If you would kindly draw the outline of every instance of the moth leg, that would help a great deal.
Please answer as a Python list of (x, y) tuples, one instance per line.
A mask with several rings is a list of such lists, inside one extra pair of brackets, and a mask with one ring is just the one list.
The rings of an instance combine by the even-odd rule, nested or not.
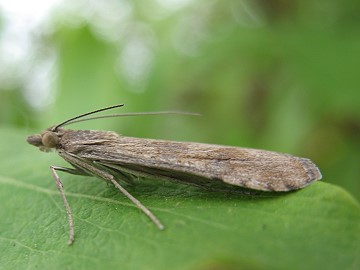
[(80, 168), (76, 166), (73, 166), (76, 168), (72, 168), (53, 166), (55, 169), (56, 170), (61, 171), (75, 175), (91, 176), (92, 175), (88, 173)]
[(69, 224), (69, 238), (68, 245), (72, 244), (74, 240), (74, 224), (70, 206), (66, 198), (64, 191), (63, 186), (59, 177), (56, 171), (56, 170), (68, 172), (71, 171), (70, 173), (76, 171), (75, 169), (71, 169), (60, 167), (54, 166), (50, 166), (50, 170), (51, 170), (57, 187), (62, 197), (66, 210)]
[(107, 163), (94, 161), (92, 162), (95, 164), (99, 167), (101, 167), (112, 175), (117, 179), (121, 180), (124, 183), (129, 185), (134, 186), (134, 180), (133, 175), (126, 173), (122, 171), (118, 168), (114, 166), (110, 166), (112, 165)]
[(115, 187), (121, 192), (130, 200), (151, 219), (160, 230), (164, 230), (164, 226), (152, 212), (148, 209), (139, 201), (134, 197), (124, 188), (116, 181), (113, 175), (104, 170), (102, 170), (92, 164), (87, 163), (78, 158), (63, 151), (59, 151), (58, 154), (71, 164), (73, 164), (82, 169), (92, 173), (94, 175), (105, 180), (107, 180), (114, 184)]
[(159, 221), (157, 217), (139, 201), (134, 197), (125, 189), (114, 179), (114, 177), (109, 178), (109, 179), (115, 186), (117, 188), (129, 199), (141, 210), (153, 221), (160, 230), (162, 230), (165, 228), (163, 224)]

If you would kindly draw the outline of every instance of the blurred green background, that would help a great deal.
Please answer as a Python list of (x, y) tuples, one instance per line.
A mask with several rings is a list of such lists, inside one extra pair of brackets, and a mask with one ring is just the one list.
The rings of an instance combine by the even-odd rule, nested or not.
[[(141, 1), (119, 0), (50, 0), (16, 1), (0, 0), (0, 133), (2, 155), (0, 226), (0, 253), (4, 255), (0, 268), (15, 265), (32, 269), (50, 265), (57, 269), (103, 269), (106, 265), (126, 267), (140, 265), (145, 269), (168, 269), (170, 264), (179, 269), (226, 269), (285, 269), (341, 269), (358, 269), (359, 260), (360, 138), (360, 1), (213, 0), (155, 0)], [(24, 134), (32, 134), (79, 114), (118, 103), (126, 105), (110, 113), (176, 110), (199, 113), (203, 116), (166, 115), (103, 119), (75, 124), (68, 128), (113, 130), (126, 136), (199, 142), (265, 149), (311, 158), (320, 168), (325, 182), (340, 186), (350, 193), (356, 201), (340, 188), (318, 182), (307, 189), (274, 199), (232, 198), (211, 195), (190, 189), (166, 189), (166, 184), (156, 186), (160, 192), (147, 191), (147, 187), (139, 187), (134, 194), (164, 219), (169, 229), (159, 233), (140, 217), (115, 190), (94, 182), (84, 186), (78, 176), (62, 175), (75, 217), (76, 243), (71, 249), (66, 246), (67, 226), (59, 197), (47, 166), (65, 164), (60, 157), (40, 153), (26, 143)], [(94, 195), (98, 200), (85, 199)]]
[(0, 126), (29, 130), (31, 134), (75, 115), (106, 106), (121, 103), (127, 105), (115, 112), (178, 110), (201, 113), (202, 117), (176, 116), (153, 116), (100, 120), (75, 125), (70, 128), (108, 129), (130, 136), (193, 141), (267, 149), (311, 158), (321, 168), (323, 180), (343, 187), (360, 199), (360, 78), (360, 1), (285, 1), (281, 0), (263, 1), (164, 1), (107, 1), (57, 1), (40, 11), (33, 6), (21, 5), (25, 11), (16, 12), (5, 4), (0, 5)]

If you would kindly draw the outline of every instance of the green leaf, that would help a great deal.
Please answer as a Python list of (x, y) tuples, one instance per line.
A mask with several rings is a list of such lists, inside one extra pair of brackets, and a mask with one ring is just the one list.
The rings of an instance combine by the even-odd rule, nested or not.
[(66, 165), (55, 153), (43, 153), (26, 143), (25, 131), (0, 129), (0, 154), (2, 158), (0, 165), (0, 239), (1, 269), (156, 269), (360, 269), (360, 208), (357, 202), (341, 188), (325, 183), (326, 179), (300, 191), (279, 196), (257, 197), (248, 197), (204, 191), (196, 188), (154, 180), (129, 188), (130, 192), (157, 215), (166, 226), (165, 231), (159, 231), (147, 218), (113, 187), (95, 178), (60, 174), (75, 219), (75, 243), (68, 247), (68, 226), (65, 211), (50, 172), (49, 165)]

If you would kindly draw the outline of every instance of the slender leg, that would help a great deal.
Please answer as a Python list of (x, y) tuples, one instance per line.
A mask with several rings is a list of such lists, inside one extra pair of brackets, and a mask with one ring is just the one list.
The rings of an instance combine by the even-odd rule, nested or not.
[(105, 180), (109, 181), (114, 184), (117, 189), (121, 192), (129, 199), (152, 220), (159, 229), (162, 230), (165, 228), (164, 226), (154, 214), (148, 209), (139, 201), (134, 197), (115, 180), (113, 176), (105, 171), (98, 168), (91, 164), (85, 162), (80, 159), (73, 156), (63, 151), (59, 151), (59, 155), (67, 161), (78, 168), (80, 168), (85, 171), (90, 172), (94, 175)]
[(156, 216), (139, 201), (134, 197), (125, 189), (112, 177), (109, 178), (109, 179), (115, 186), (117, 188), (128, 198), (140, 209), (153, 221), (160, 230), (162, 230), (165, 228), (163, 224), (158, 220)]
[(120, 180), (120, 179), (127, 184), (133, 186), (134, 184), (134, 176), (122, 170), (120, 166), (112, 165), (113, 164), (100, 163), (95, 161), (93, 162), (98, 168), (102, 168), (110, 174), (114, 176), (115, 178)]
[[(63, 169), (67, 169), (67, 168), (52, 166), (50, 166), (56, 185), (61, 195), (66, 209), (69, 225), (69, 238), (68, 245), (70, 245), (73, 243), (74, 239), (74, 224), (72, 215), (71, 210), (65, 195), (63, 188), (63, 186), (57, 173), (56, 174), (56, 170), (65, 171), (70, 172), (66, 170)], [(77, 170), (71, 169), (72, 170), (76, 171)]]
[(91, 176), (92, 175), (88, 173), (83, 170), (82, 170), (79, 168), (78, 167), (72, 168), (61, 167), (53, 166), (57, 171), (61, 171), (75, 175)]

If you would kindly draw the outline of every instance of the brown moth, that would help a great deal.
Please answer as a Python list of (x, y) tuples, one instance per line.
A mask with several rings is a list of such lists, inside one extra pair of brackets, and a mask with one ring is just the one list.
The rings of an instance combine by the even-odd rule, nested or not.
[[(61, 127), (69, 124), (92, 119), (130, 115), (138, 114), (117, 114), (85, 118), (85, 116), (99, 112), (123, 106), (120, 104), (80, 115), (47, 129), (41, 133), (27, 137), (27, 142), (46, 152), (54, 148), (62, 158), (71, 164), (74, 168), (67, 168), (54, 166), (50, 167), (57, 187), (62, 197), (67, 213), (70, 230), (69, 245), (74, 242), (74, 225), (70, 207), (68, 203), (59, 177), (56, 171), (64, 171), (72, 174), (94, 176), (110, 182), (126, 196), (154, 222), (159, 229), (165, 228), (155, 215), (130, 194), (117, 180), (131, 182), (132, 176), (151, 177), (177, 181), (202, 186), (235, 186), (253, 190), (279, 192), (285, 192), (300, 189), (321, 178), (321, 174), (318, 168), (311, 160), (280, 153), (255, 149), (187, 142), (183, 142), (125, 137), (109, 131), (85, 130), (69, 130)], [(172, 112), (161, 112), (159, 113), (144, 113), (147, 114), (159, 114)]]

